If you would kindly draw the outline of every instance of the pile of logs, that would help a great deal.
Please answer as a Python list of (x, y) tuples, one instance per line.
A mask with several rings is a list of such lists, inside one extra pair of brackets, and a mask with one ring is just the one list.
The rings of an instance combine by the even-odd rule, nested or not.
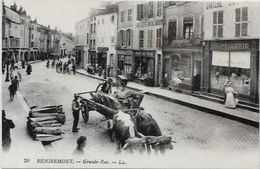
[(62, 139), (62, 135), (63, 133), (61, 129), (61, 126), (65, 123), (66, 119), (64, 111), (63, 113), (62, 105), (58, 105), (60, 106), (49, 106), (37, 108), (33, 108), (30, 110), (28, 119), (27, 124), (27, 128), (28, 132), (33, 139), (40, 141), (53, 141), (57, 140)]

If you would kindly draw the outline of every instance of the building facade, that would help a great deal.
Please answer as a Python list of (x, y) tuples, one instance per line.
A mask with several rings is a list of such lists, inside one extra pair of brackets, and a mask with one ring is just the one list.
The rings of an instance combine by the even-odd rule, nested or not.
[(2, 27), (2, 60), (4, 64), (6, 60), (6, 59), (10, 58), (16, 62), (20, 60), (19, 52), (20, 46), (20, 26), (21, 22), (19, 13), (17, 11), (17, 7), (15, 4), (10, 7), (10, 8), (6, 6), (3, 3)]
[(164, 76), (167, 72), (169, 83), (169, 88), (177, 90), (184, 90), (188, 92), (195, 91), (200, 91), (201, 86), (203, 79), (203, 71), (202, 67), (203, 63), (203, 48), (202, 44), (203, 32), (203, 14), (204, 2), (179, 2), (165, 7), (165, 19), (163, 41), (163, 72)]
[(20, 7), (19, 11), (18, 11), (20, 15), (21, 24), (20, 25), (20, 49), (19, 54), (20, 52), (20, 60), (23, 61), (29, 60), (29, 33), (31, 17), (27, 15), (26, 11), (21, 7)]
[(259, 40), (260, 34), (259, 19), (255, 16), (260, 16), (260, 4), (255, 2), (206, 2), (204, 6), (204, 24), (205, 36), (205, 43), (204, 78), (203, 87), (205, 92), (214, 95), (223, 95), (223, 86), (226, 81), (230, 80), (235, 91), (237, 91), (240, 99), (248, 102), (258, 103), (259, 91), (258, 87), (259, 83)]
[(119, 9), (118, 16), (119, 14), (118, 25), (118, 46), (117, 44), (118, 52), (118, 67), (121, 73), (125, 74), (131, 79), (136, 82), (151, 86), (159, 86), (160, 77), (162, 54), (161, 48), (162, 42), (163, 14), (163, 10), (164, 2), (162, 1), (154, 2), (156, 1), (151, 1), (139, 2), (135, 1), (133, 2), (123, 2), (119, 3)]
[(97, 15), (95, 16), (96, 20), (94, 24), (95, 35), (96, 45), (95, 43), (96, 49), (96, 64), (104, 69), (110, 68), (110, 72), (109, 73), (111, 76), (115, 74), (114, 67), (116, 67), (115, 63), (116, 55), (116, 51), (115, 46), (116, 48), (117, 28), (117, 14), (118, 13), (114, 12), (112, 13), (108, 13)]
[(88, 53), (89, 48), (89, 44), (90, 26), (90, 19), (88, 18), (86, 18), (76, 23), (75, 28), (76, 32), (75, 39), (75, 47), (76, 57), (80, 62), (81, 67), (84, 67), (88, 62), (89, 64), (89, 51)]

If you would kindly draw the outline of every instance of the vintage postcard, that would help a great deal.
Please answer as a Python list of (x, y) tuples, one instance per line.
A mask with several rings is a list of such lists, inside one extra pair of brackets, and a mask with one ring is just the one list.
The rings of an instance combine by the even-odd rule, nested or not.
[(2, 49), (1, 53), (2, 77), (2, 135), (1, 168), (8, 168), (251, 168), (259, 168), (259, 98), (260, 2), (254, 1), (121, 1), (81, 0), (2, 0)]

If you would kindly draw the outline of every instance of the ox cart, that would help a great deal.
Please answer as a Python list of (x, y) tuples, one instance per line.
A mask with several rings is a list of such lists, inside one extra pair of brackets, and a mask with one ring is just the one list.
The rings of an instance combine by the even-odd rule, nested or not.
[(82, 116), (85, 123), (87, 123), (89, 118), (89, 112), (92, 111), (97, 111), (108, 119), (112, 119), (114, 115), (118, 113), (119, 109), (120, 110), (128, 114), (135, 116), (135, 114), (144, 108), (139, 107), (143, 99), (144, 95), (136, 92), (129, 92), (125, 98), (120, 97), (115, 97), (96, 90), (97, 91), (91, 91), (78, 93), (80, 99)]

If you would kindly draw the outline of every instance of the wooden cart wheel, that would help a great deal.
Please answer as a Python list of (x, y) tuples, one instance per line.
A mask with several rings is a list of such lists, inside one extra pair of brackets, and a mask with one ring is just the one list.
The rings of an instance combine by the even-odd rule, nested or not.
[(81, 110), (83, 119), (85, 123), (87, 123), (89, 119), (89, 110), (88, 106), (86, 102), (82, 100), (81, 103)]

